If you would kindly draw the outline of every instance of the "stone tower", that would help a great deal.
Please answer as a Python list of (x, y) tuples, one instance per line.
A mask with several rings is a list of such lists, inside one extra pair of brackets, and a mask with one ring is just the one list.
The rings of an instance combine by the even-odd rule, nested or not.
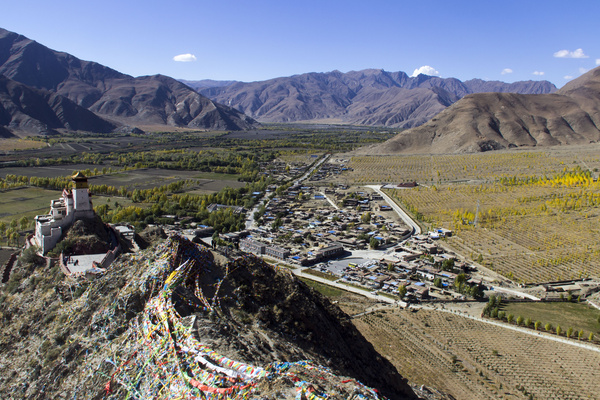
[(74, 188), (72, 189), (73, 199), (73, 206), (75, 212), (86, 212), (92, 210), (92, 205), (90, 199), (87, 177), (81, 172), (77, 172), (72, 178), (74, 184)]

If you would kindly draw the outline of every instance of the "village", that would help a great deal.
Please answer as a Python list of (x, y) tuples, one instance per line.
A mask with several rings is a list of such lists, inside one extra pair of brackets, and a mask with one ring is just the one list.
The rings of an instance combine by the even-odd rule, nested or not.
[[(466, 262), (443, 245), (445, 238), (452, 236), (452, 230), (441, 228), (422, 233), (420, 227), (393, 202), (381, 189), (402, 188), (409, 190), (417, 185), (413, 182), (395, 185), (351, 187), (328, 178), (347, 170), (342, 158), (330, 164), (329, 155), (315, 156), (311, 165), (275, 162), (264, 170), (290, 183), (270, 186), (263, 192), (251, 193), (260, 200), (252, 211), (239, 206), (212, 204), (207, 207), (209, 212), (230, 207), (235, 214), (246, 214), (247, 221), (245, 230), (217, 234), (212, 227), (197, 224), (188, 219), (179, 221), (174, 215), (172, 224), (162, 226), (166, 231), (181, 234), (194, 241), (227, 251), (234, 249), (255, 254), (274, 264), (285, 266), (301, 276), (356, 288), (368, 293), (408, 302), (480, 299), (494, 291), (535, 300), (556, 298), (553, 288), (542, 288), (543, 293), (528, 295), (509, 289), (513, 284), (489, 276), (478, 266)], [(64, 191), (62, 199), (52, 200), (49, 214), (36, 217), (36, 233), (30, 237), (32, 245), (38, 245), (42, 255), (54, 247), (65, 229), (82, 217), (91, 218), (92, 209), (86, 176), (79, 173), (73, 176), (74, 188), (70, 191)], [(61, 254), (60, 265), (66, 274), (91, 276), (104, 273), (121, 251), (120, 241), (127, 247), (136, 247), (135, 227), (125, 224), (111, 224), (107, 229), (110, 245), (108, 251), (96, 254)], [(584, 293), (584, 287), (569, 292)]]
[[(305, 180), (298, 180), (284, 190), (279, 187), (270, 187), (264, 195), (264, 203), (248, 216), (249, 222), (245, 231), (221, 234), (218, 238), (225, 243), (229, 243), (243, 251), (250, 252), (277, 263), (317, 276), (324, 276), (331, 281), (336, 281), (395, 298), (418, 301), (430, 298), (453, 299), (464, 299), (468, 296), (482, 297), (484, 287), (481, 280), (470, 277), (474, 267), (458, 259), (456, 255), (446, 251), (436, 243), (441, 238), (452, 235), (452, 231), (441, 228), (423, 235), (405, 221), (384, 198), (382, 193), (370, 187), (351, 188), (343, 184), (331, 184), (319, 186), (320, 181), (347, 169), (343, 163), (324, 163), (308, 173)], [(198, 235), (208, 236), (209, 231), (194, 230)], [(460, 293), (454, 290), (458, 278), (462, 289)], [(406, 188), (414, 187), (416, 182), (399, 186)]]

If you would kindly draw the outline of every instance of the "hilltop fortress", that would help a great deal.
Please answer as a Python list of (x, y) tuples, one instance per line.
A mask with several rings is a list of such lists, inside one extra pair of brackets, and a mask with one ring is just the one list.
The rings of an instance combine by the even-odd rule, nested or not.
[(80, 172), (72, 176), (72, 178), (74, 184), (72, 190), (64, 189), (60, 199), (52, 200), (49, 214), (43, 215), (39, 215), (35, 217), (35, 232), (34, 239), (40, 250), (44, 255), (55, 247), (65, 231), (77, 220), (81, 219), (94, 218), (94, 213), (90, 196), (87, 177)]

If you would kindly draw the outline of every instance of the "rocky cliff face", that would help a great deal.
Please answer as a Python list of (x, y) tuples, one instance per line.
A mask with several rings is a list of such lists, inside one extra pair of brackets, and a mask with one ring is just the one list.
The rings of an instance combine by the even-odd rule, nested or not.
[(391, 364), (377, 353), (336, 306), (293, 277), (288, 271), (275, 269), (253, 256), (241, 254), (231, 260), (178, 237), (171, 237), (161, 244), (139, 253), (122, 256), (103, 277), (91, 282), (65, 280), (59, 271), (32, 263), (21, 263), (4, 286), (0, 311), (3, 322), (0, 343), (0, 393), (3, 398), (55, 398), (63, 392), (83, 398), (166, 398), (170, 396), (224, 398), (256, 397), (277, 399), (316, 398), (412, 399), (417, 397)]

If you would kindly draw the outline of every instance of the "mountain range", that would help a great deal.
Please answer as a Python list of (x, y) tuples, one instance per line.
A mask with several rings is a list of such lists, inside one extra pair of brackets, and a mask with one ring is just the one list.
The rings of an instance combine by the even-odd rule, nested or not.
[(468, 95), (441, 112), (424, 125), (400, 133), (385, 143), (366, 148), (360, 151), (367, 154), (413, 153), (454, 153), (486, 151), (526, 146), (547, 146), (596, 143), (600, 140), (600, 66), (565, 85), (559, 90), (552, 94), (525, 95), (512, 93), (481, 93)]
[(0, 120), (3, 127), (0, 135), (8, 135), (7, 131), (23, 131), (29, 133), (50, 133), (59, 128), (105, 132), (133, 125), (162, 125), (221, 130), (233, 130), (248, 129), (257, 126), (255, 121), (236, 110), (210, 100), (179, 81), (163, 75), (145, 76), (135, 78), (94, 62), (81, 60), (69, 54), (52, 50), (19, 34), (0, 29)]
[(362, 125), (376, 125), (405, 129), (421, 125), (464, 96), (481, 92), (509, 92), (525, 94), (535, 94), (552, 93), (557, 88), (549, 81), (532, 81), (508, 83), (475, 79), (462, 82), (458, 79), (421, 75), (410, 77), (405, 72), (389, 72), (377, 68), (344, 73), (337, 71), (322, 73), (310, 73), (250, 83), (231, 81), (223, 82), (220, 87), (216, 81), (184, 81), (207, 97), (237, 109), (261, 122), (288, 122), (316, 120)]

